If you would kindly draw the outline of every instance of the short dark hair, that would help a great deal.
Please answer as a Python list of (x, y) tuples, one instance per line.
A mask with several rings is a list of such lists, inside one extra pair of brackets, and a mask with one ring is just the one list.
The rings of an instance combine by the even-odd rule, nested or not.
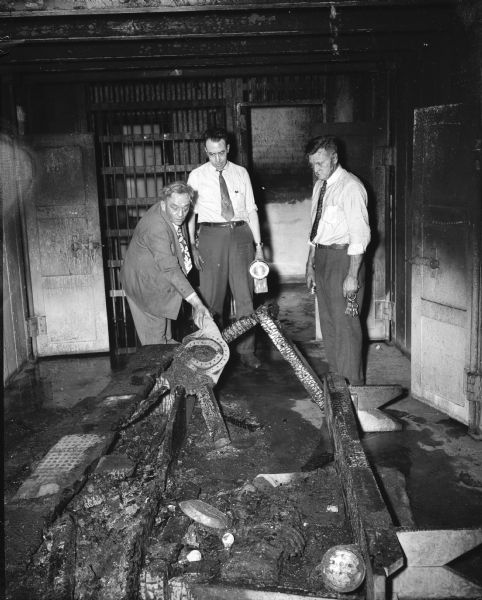
[(311, 139), (307, 144), (305, 150), (305, 154), (307, 158), (312, 155), (316, 153), (318, 150), (323, 149), (332, 154), (335, 153), (339, 154), (339, 142), (335, 137), (331, 136), (319, 136)]
[(182, 194), (186, 194), (189, 196), (190, 202), (192, 205), (195, 196), (195, 192), (193, 188), (186, 183), (182, 181), (176, 181), (163, 187), (160, 194), (160, 199), (165, 201), (174, 193)]
[(229, 142), (229, 137), (226, 129), (221, 127), (211, 127), (206, 130), (203, 135), (204, 145), (209, 140), (217, 142), (224, 140), (227, 146)]

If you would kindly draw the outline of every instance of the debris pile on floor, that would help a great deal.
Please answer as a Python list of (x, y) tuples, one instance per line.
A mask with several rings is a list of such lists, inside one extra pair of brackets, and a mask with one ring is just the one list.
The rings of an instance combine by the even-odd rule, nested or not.
[[(334, 466), (307, 473), (259, 475), (259, 466), (268, 464), (270, 451), (260, 430), (250, 431), (242, 427), (231, 427), (232, 449), (243, 447), (243, 453), (212, 451), (200, 410), (195, 408), (188, 435), (166, 493), (166, 504), (159, 513), (156, 530), (151, 533), (141, 580), (141, 592), (144, 599), (165, 598), (158, 591), (169, 587), (169, 582), (185, 578), (190, 582), (245, 586), (260, 589), (274, 589), (310, 595), (319, 594), (333, 595), (333, 591), (323, 583), (318, 566), (327, 550), (340, 543), (349, 544), (353, 542), (352, 533), (344, 511), (342, 492)], [(240, 411), (232, 400), (228, 408), (233, 415)], [(358, 598), (357, 594), (343, 597)]]

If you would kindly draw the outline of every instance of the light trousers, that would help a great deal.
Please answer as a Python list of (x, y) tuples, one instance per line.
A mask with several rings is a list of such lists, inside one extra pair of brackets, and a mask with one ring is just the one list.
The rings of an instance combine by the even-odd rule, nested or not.
[(134, 321), (137, 335), (142, 345), (163, 344), (174, 343), (171, 331), (171, 319), (152, 315), (140, 309), (132, 299), (126, 296), (128, 301), (130, 310)]

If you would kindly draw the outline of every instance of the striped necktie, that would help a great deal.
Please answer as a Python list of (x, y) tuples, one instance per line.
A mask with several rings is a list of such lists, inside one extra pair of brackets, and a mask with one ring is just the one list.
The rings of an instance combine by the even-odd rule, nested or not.
[(321, 216), (322, 212), (323, 200), (326, 190), (327, 184), (326, 180), (324, 180), (319, 194), (317, 208), (315, 218), (312, 227), (310, 235), (310, 243), (316, 237), (319, 223)]
[(221, 198), (221, 215), (226, 221), (230, 221), (234, 216), (234, 211), (231, 199), (230, 198), (229, 193), (226, 182), (222, 174), (222, 171), (219, 171), (219, 178)]
[(184, 265), (186, 273), (189, 273), (192, 268), (192, 262), (188, 246), (183, 234), (181, 227), (176, 227), (176, 231), (178, 239), (182, 252), (184, 261)]

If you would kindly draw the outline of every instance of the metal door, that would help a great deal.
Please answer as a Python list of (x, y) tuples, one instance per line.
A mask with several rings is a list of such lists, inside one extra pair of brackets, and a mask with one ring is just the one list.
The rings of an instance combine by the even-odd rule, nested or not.
[(33, 136), (25, 140), (33, 154), (34, 168), (34, 185), (32, 193), (25, 200), (26, 222), (34, 318), (30, 320), (32, 334), (35, 340), (36, 354), (42, 356), (107, 351), (109, 346), (99, 222), (93, 136), (76, 134), (75, 135)]
[(456, 104), (415, 110), (414, 132), (412, 258), (412, 363), (411, 386), (413, 395), (463, 423), (469, 423), (471, 395), (467, 385), (477, 371), (478, 319), (477, 303), (480, 297), (480, 271), (479, 250), (480, 220), (480, 198), (478, 194), (478, 176), (474, 160), (474, 125), (469, 122), (466, 106)]

